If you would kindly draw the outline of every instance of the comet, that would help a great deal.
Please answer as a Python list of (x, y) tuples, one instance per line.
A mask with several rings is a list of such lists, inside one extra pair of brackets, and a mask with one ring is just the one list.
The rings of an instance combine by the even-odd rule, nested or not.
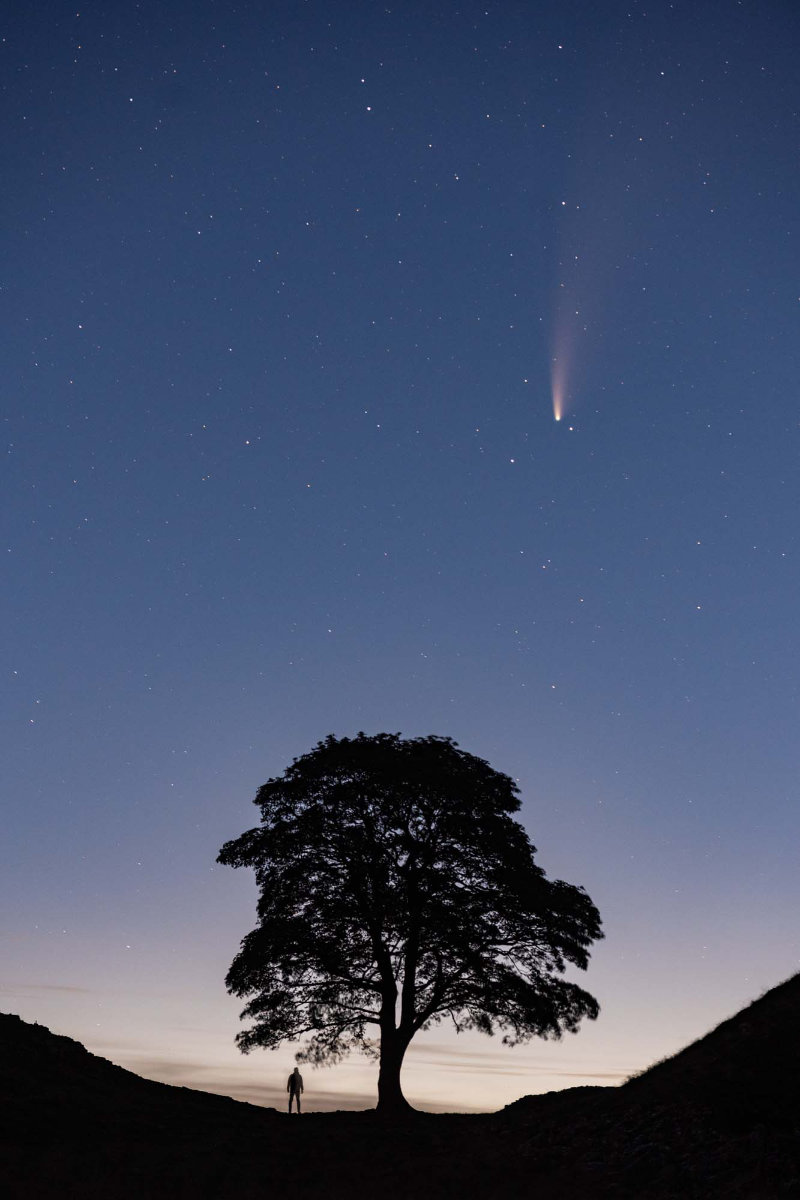
[(561, 421), (565, 411), (566, 403), (566, 365), (563, 359), (554, 356), (552, 361), (551, 380), (551, 389), (554, 420), (557, 422)]
[(570, 281), (560, 283), (554, 308), (550, 368), (551, 394), (554, 420), (559, 423), (567, 414), (574, 402), (574, 374), (576, 362), (580, 357), (580, 344), (587, 329), (575, 292), (574, 280), (571, 271)]

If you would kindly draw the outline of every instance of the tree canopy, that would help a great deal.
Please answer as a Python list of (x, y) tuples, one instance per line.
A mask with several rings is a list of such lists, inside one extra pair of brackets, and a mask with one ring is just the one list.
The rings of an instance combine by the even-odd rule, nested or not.
[(442, 736), (403, 739), (399, 734), (359, 735), (354, 738), (328, 737), (259, 789), (254, 802), (261, 808), (261, 824), (222, 846), (218, 862), (254, 868), (259, 892), (257, 927), (244, 937), (225, 981), (231, 993), (250, 998), (241, 1016), (254, 1022), (236, 1036), (242, 1051), (307, 1038), (299, 1061), (334, 1062), (356, 1047), (380, 1056), (378, 1109), (395, 1111), (406, 1105), (400, 1086), (400, 1069), (405, 1051), (415, 1033), (447, 1017), (458, 1030), (502, 1031), (507, 1044), (576, 1031), (583, 1017), (596, 1018), (599, 1004), (586, 990), (562, 977), (568, 964), (586, 969), (590, 943), (602, 935), (599, 914), (583, 888), (545, 877), (524, 828), (511, 817), (521, 806), (514, 781)]

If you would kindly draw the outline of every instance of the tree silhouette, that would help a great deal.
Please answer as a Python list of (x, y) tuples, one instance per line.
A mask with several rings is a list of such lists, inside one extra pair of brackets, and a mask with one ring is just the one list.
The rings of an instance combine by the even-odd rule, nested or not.
[(602, 936), (599, 914), (583, 888), (545, 878), (524, 829), (510, 816), (520, 808), (514, 781), (442, 736), (403, 739), (399, 734), (360, 735), (352, 739), (329, 737), (260, 788), (254, 802), (262, 809), (261, 825), (224, 844), (218, 862), (254, 868), (260, 892), (257, 927), (245, 937), (225, 981), (229, 991), (241, 997), (251, 996), (241, 1016), (255, 1022), (236, 1036), (242, 1052), (311, 1036), (297, 1060), (319, 1064), (335, 1062), (356, 1047), (379, 1056), (378, 1110), (392, 1113), (408, 1107), (399, 1083), (403, 1056), (414, 1034), (447, 1017), (457, 1029), (503, 1030), (506, 1045), (576, 1031), (582, 1018), (598, 1016), (598, 1002), (577, 984), (559, 978), (568, 963), (586, 969), (589, 943)]

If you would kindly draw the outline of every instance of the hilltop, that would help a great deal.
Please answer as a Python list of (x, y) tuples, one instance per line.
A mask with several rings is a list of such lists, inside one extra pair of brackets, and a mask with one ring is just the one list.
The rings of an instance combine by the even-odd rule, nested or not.
[(518, 1129), (539, 1125), (538, 1143), (543, 1149), (551, 1135), (550, 1151), (560, 1179), (567, 1179), (569, 1161), (575, 1164), (574, 1179), (583, 1178), (584, 1196), (644, 1197), (706, 1200), (715, 1197), (767, 1200), (780, 1196), (800, 1197), (800, 973), (771, 990), (688, 1047), (614, 1089), (586, 1089), (604, 1094), (581, 1106), (575, 1090), (522, 1098), (500, 1113)]
[(213, 1095), (145, 1080), (88, 1052), (80, 1044), (13, 1016), (0, 1014), (0, 1101), (3, 1107), (0, 1165), (7, 1195), (33, 1200), (54, 1196), (90, 1200), (233, 1198), (259, 1200), (285, 1191), (333, 1197), (379, 1193), (382, 1197), (535, 1197), (539, 1200), (617, 1198), (758, 1200), (800, 1195), (800, 1025), (800, 974), (781, 984), (683, 1051), (618, 1088), (579, 1088), (520, 1099), (496, 1115), (414, 1115), (396, 1126), (385, 1123), (373, 1112), (308, 1113), (299, 1118)]

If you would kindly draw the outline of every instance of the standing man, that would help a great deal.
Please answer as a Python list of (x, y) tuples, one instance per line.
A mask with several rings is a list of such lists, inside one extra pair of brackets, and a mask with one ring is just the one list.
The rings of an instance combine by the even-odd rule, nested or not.
[(289, 1097), (288, 1111), (291, 1115), (293, 1097), (296, 1101), (298, 1115), (301, 1111), (301, 1094), (303, 1091), (303, 1080), (298, 1067), (295, 1067), (287, 1082), (287, 1090)]

